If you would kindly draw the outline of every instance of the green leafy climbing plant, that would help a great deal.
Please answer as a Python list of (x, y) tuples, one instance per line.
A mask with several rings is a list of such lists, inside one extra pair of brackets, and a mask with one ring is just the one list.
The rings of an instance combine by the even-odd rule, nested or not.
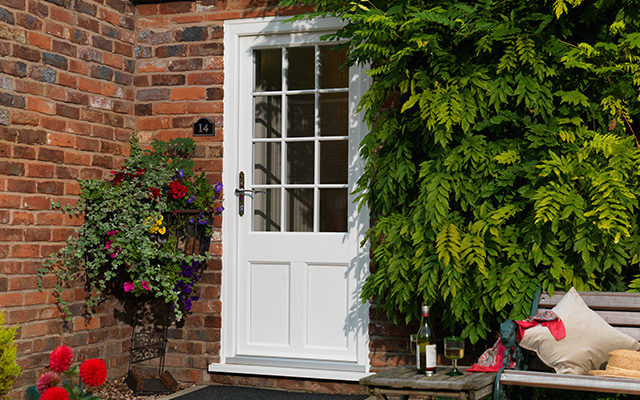
[[(447, 327), (462, 332), (473, 342), (486, 337), (498, 321), (526, 316), (536, 289), (616, 290), (639, 289), (638, 266), (640, 235), (638, 228), (640, 153), (636, 136), (640, 111), (640, 9), (635, 1), (529, 0), (507, 1), (345, 0), (318, 0), (312, 16), (333, 16), (345, 19), (345, 28), (327, 38), (341, 40), (349, 49), (349, 63), (367, 64), (374, 82), (359, 104), (371, 129), (360, 147), (367, 167), (359, 182), (359, 200), (370, 207), (374, 221), (367, 237), (373, 246), (373, 271), (367, 280), (361, 297), (379, 302), (390, 318), (416, 319), (421, 301), (431, 303)], [(286, 6), (306, 1), (287, 0)]]

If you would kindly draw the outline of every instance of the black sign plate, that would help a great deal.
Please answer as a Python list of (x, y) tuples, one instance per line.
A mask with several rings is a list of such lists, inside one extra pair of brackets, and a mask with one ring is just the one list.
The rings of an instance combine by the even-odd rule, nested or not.
[(201, 118), (193, 125), (193, 136), (215, 136), (215, 124), (208, 118)]

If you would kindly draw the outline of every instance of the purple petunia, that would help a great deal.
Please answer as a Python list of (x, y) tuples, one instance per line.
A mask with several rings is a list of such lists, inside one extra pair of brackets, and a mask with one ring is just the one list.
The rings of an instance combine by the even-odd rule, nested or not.
[(193, 203), (194, 199), (194, 197), (192, 196), (188, 198), (187, 201), (189, 204)]
[(184, 176), (184, 172), (181, 168), (180, 170), (179, 168), (178, 173), (177, 175), (179, 179), (182, 179)]
[(195, 295), (193, 288), (196, 282), (200, 279), (200, 275), (198, 274), (201, 264), (200, 262), (196, 261), (188, 262), (184, 261), (180, 264), (182, 270), (179, 276), (180, 278), (178, 282), (174, 286), (174, 290), (178, 295), (178, 297), (183, 304), (186, 311), (191, 310), (193, 302), (198, 300), (198, 296)]
[(222, 212), (224, 209), (224, 207), (222, 206), (218, 207), (217, 207), (215, 211), (218, 212)]
[(223, 187), (222, 183), (219, 182), (218, 181), (214, 187), (214, 189), (216, 193), (220, 193), (222, 191)]

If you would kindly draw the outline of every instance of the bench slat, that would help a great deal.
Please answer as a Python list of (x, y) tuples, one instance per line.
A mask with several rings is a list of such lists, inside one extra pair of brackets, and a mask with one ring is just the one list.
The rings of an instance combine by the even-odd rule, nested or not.
[(504, 370), (500, 378), (500, 384), (527, 386), (572, 390), (614, 393), (636, 394), (640, 394), (640, 380), (620, 378), (598, 377), (583, 375), (556, 374), (530, 371)]
[(622, 311), (595, 311), (606, 321), (612, 325), (626, 326), (633, 327), (640, 327), (640, 312)]
[[(578, 292), (587, 305), (594, 310), (635, 311), (640, 312), (640, 293), (620, 292)], [(553, 298), (546, 293), (541, 293), (539, 304), (539, 308), (551, 308), (557, 304), (566, 292), (555, 292)]]
[(621, 327), (617, 326), (615, 328), (623, 333), (624, 333), (637, 340), (640, 341), (640, 328)]

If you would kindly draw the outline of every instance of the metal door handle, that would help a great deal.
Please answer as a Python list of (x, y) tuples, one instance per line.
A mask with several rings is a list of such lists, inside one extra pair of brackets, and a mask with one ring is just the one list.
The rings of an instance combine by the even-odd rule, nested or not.
[(255, 194), (256, 193), (261, 193), (268, 194), (268, 191), (261, 190), (245, 189), (235, 189), (235, 194), (237, 195), (247, 193)]
[(238, 211), (241, 218), (244, 214), (245, 210), (244, 199), (245, 193), (253, 194), (258, 193), (270, 194), (266, 191), (262, 190), (244, 189), (245, 175), (243, 171), (240, 171), (238, 185), (240, 187), (235, 189), (235, 193), (238, 197), (239, 202), (238, 205)]

